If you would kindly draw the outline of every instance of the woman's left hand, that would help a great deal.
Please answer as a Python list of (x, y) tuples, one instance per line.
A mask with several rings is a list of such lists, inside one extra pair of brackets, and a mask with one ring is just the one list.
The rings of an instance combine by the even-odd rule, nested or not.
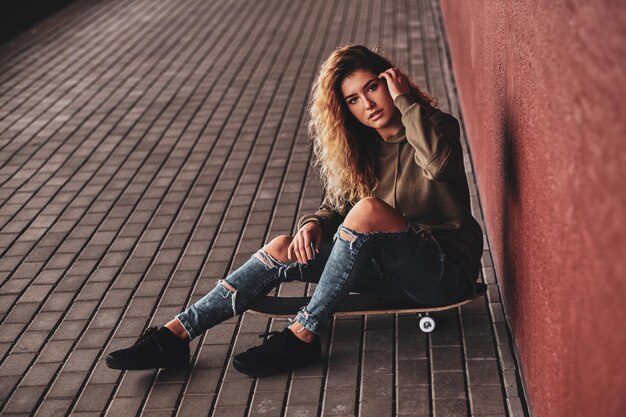
[(379, 74), (379, 78), (383, 78), (386, 80), (388, 89), (393, 101), (400, 95), (405, 94), (410, 94), (410, 88), (408, 79), (405, 75), (400, 72), (398, 68), (392, 67)]

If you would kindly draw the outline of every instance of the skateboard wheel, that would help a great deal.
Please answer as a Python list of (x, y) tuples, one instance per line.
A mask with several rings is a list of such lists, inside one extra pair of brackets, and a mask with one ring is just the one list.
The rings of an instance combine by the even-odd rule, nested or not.
[(419, 326), (421, 330), (425, 333), (429, 333), (433, 331), (435, 328), (435, 321), (430, 317), (422, 317), (419, 322)]

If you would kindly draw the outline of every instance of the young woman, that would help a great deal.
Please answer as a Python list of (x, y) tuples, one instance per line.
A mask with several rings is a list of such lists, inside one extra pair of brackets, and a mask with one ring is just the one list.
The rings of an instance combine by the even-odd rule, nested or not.
[(293, 236), (278, 236), (253, 255), (245, 264), (217, 284), (214, 289), (163, 327), (147, 329), (133, 346), (113, 352), (107, 357), (107, 366), (117, 369), (179, 368), (189, 364), (189, 341), (214, 326), (244, 311), (281, 282), (300, 280), (318, 283), (310, 303), (301, 309), (290, 326), (272, 335), (260, 345), (235, 356), (232, 364), (238, 371), (254, 376), (270, 375), (318, 362), (322, 354), (318, 335), (348, 292), (372, 292), (397, 297), (407, 297), (421, 304), (436, 305), (447, 304), (474, 293), (483, 244), (481, 228), (471, 214), (469, 192), (464, 168), (459, 125), (454, 117), (437, 109), (434, 100), (424, 93), (387, 59), (361, 45), (348, 45), (335, 49), (323, 64), (311, 92), (309, 129), (318, 168), (325, 187), (325, 197), (319, 210), (298, 220), (298, 232)]

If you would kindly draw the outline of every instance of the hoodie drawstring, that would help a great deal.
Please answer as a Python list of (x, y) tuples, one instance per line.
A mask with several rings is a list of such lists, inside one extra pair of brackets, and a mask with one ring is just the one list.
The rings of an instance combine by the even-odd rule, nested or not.
[(399, 143), (396, 143), (396, 162), (394, 179), (393, 194), (393, 198), (394, 208), (397, 208), (396, 191), (398, 174), (398, 170), (400, 161), (399, 148)]

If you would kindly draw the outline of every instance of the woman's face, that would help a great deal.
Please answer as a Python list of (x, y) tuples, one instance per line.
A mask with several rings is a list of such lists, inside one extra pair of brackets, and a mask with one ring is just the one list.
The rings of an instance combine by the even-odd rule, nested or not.
[(359, 69), (352, 73), (343, 80), (341, 84), (341, 90), (348, 109), (355, 116), (358, 121), (367, 126), (378, 130), (383, 129), (399, 118), (399, 111), (395, 106), (390, 94), (384, 78), (379, 78), (378, 75), (368, 71)]

